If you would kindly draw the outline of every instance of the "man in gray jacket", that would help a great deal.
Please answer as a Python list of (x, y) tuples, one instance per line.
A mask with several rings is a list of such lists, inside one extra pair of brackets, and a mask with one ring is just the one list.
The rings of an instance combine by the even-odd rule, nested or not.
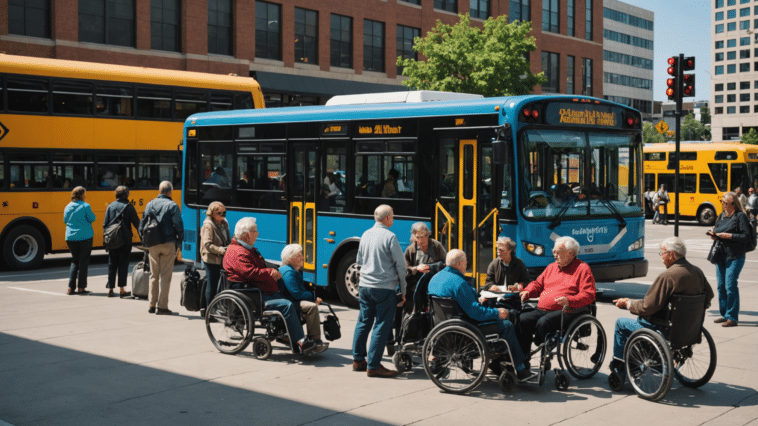
[(159, 185), (159, 196), (148, 203), (143, 213), (139, 228), (140, 235), (142, 235), (149, 218), (152, 214), (160, 225), (161, 233), (163, 242), (149, 247), (150, 269), (150, 286), (149, 313), (155, 313), (159, 315), (171, 315), (172, 311), (168, 310), (168, 297), (173, 270), (173, 266), (177, 256), (177, 251), (183, 240), (183, 223), (178, 205), (171, 199), (173, 187), (171, 182), (165, 181)]
[[(405, 280), (406, 266), (402, 250), (397, 237), (389, 228), (393, 225), (394, 217), (392, 208), (388, 205), (381, 205), (374, 211), (375, 225), (362, 235), (356, 261), (361, 267), (359, 285), (360, 312), (354, 333), (353, 348), (353, 371), (367, 371), (368, 377), (393, 377), (399, 373), (395, 370), (388, 370), (380, 364), (383, 352), (391, 331), (396, 305), (405, 301), (406, 284)], [(367, 354), (366, 348), (369, 332), (373, 328), (370, 346)], [(397, 287), (402, 295), (399, 301), (396, 296)]]

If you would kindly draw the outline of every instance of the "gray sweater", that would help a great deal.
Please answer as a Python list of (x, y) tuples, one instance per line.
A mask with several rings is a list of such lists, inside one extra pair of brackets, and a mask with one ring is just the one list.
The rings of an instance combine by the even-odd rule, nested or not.
[(389, 228), (377, 221), (373, 227), (364, 232), (361, 238), (356, 261), (361, 266), (359, 286), (390, 290), (394, 291), (399, 287), (402, 294), (406, 294), (406, 266), (402, 249), (396, 236)]

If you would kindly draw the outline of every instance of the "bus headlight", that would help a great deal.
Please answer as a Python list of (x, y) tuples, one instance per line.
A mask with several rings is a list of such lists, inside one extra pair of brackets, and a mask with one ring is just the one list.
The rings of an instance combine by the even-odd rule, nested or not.
[(544, 246), (532, 243), (524, 242), (523, 242), (524, 247), (530, 254), (538, 256), (543, 256), (545, 252)]
[(628, 251), (633, 251), (641, 249), (644, 247), (644, 237), (641, 237), (628, 247)]

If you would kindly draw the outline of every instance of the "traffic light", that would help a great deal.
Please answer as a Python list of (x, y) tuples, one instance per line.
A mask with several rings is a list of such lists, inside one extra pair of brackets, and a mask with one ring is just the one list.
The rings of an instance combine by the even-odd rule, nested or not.
[[(695, 97), (695, 74), (683, 74), (683, 90), (682, 97)], [(693, 71), (695, 68), (695, 57), (687, 57), (683, 59), (682, 68), (682, 72), (687, 71)]]
[(680, 73), (679, 66), (679, 57), (670, 57), (667, 62), (669, 66), (667, 69), (667, 72), (671, 77), (667, 79), (667, 85), (666, 94), (669, 100), (677, 101), (678, 92), (677, 79)]

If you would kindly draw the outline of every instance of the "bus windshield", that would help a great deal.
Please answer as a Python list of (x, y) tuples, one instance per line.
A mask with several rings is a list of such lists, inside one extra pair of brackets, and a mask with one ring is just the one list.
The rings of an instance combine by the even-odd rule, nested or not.
[(635, 140), (635, 135), (560, 130), (529, 129), (522, 132), (519, 137), (523, 165), (521, 211), (526, 218), (544, 220), (596, 217), (606, 217), (615, 215), (634, 216), (642, 213), (641, 192), (639, 185), (639, 170), (641, 158), (641, 144)]

